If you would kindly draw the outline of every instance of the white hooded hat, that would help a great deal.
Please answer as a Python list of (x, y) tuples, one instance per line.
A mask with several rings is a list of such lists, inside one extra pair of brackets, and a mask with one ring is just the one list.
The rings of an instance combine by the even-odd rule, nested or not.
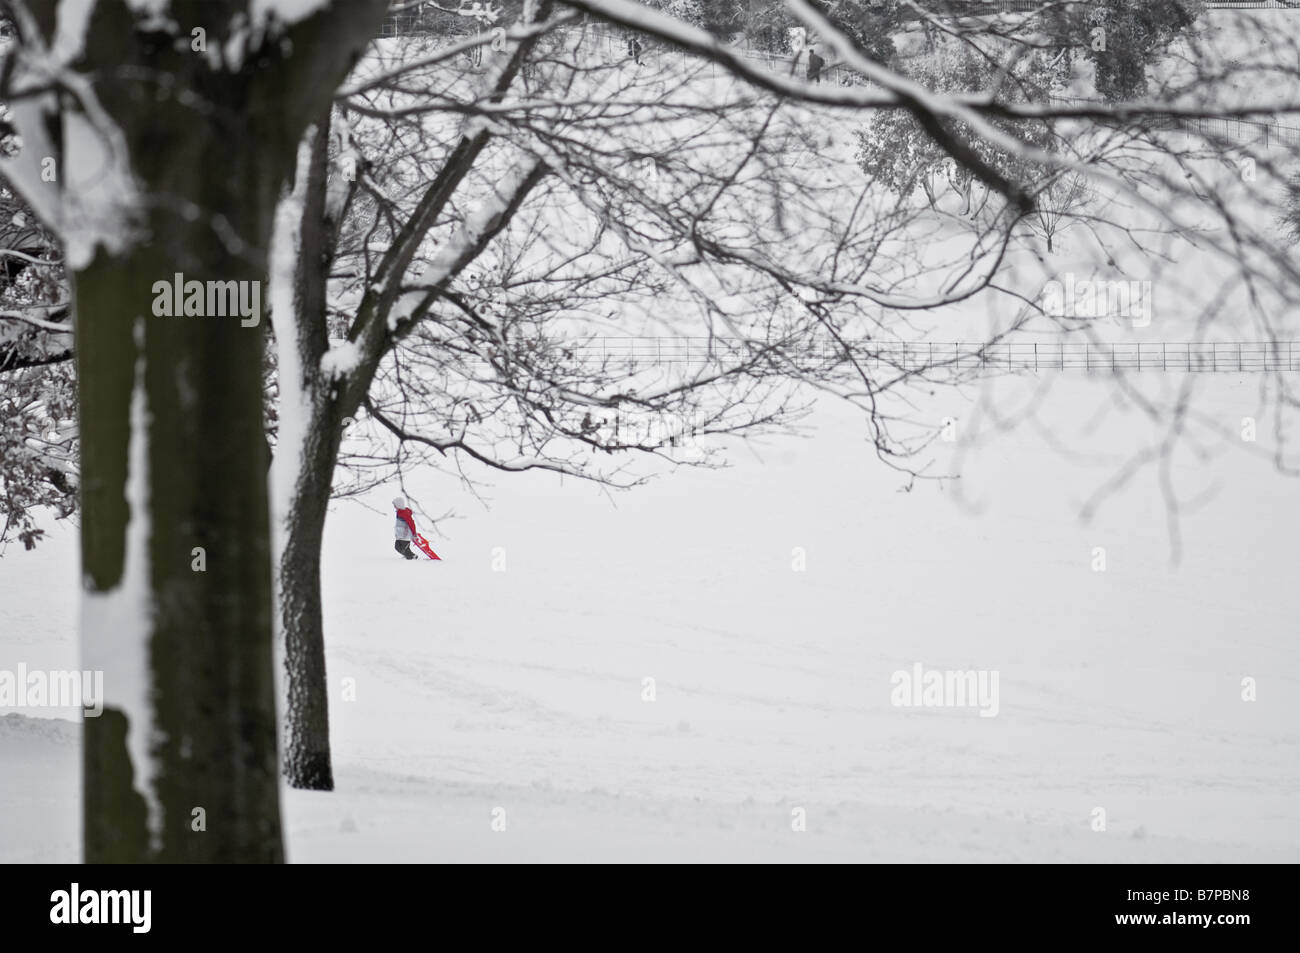
[(398, 509), (402, 509), (406, 508), (406, 501), (404, 497), (399, 495), (392, 500), (393, 506)]

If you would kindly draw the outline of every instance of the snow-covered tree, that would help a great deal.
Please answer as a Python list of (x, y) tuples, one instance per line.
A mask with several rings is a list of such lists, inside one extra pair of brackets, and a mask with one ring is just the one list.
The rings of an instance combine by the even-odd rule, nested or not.
[[(1186, 157), (1160, 138), (1170, 122), (1247, 113), (1233, 102), (1081, 104), (1017, 92), (1016, 56), (990, 42), (992, 77), (964, 86), (924, 80), (871, 53), (805, 0), (787, 0), (782, 10), (864, 81), (852, 87), (815, 86), (749, 58), (711, 33), (634, 0), (573, 0), (528, 4), (501, 36), (484, 31), (359, 59), (384, 4), (322, 1), (146, 5), (63, 0), (58, 12), (21, 7), (18, 47), (3, 77), (21, 147), (1, 168), (65, 252), (76, 292), (88, 666), (101, 663), (115, 686), (104, 718), (87, 728), (87, 859), (278, 859), (271, 673), (285, 673), (286, 770), (295, 785), (331, 785), (318, 548), (346, 424), (360, 420), (399, 448), (382, 463), (405, 466), (408, 451), (513, 470), (543, 467), (608, 479), (593, 454), (665, 447), (613, 425), (622, 414), (704, 412), (707, 427), (764, 426), (789, 416), (778, 385), (787, 380), (861, 407), (867, 436), (885, 462), (910, 471), (909, 420), (889, 396), (962, 379), (962, 353), (901, 362), (890, 345), (923, 346), (955, 306), (987, 294), (1014, 305), (991, 341), (1033, 312), (1025, 290), (997, 286), (1016, 226), (1033, 212), (1045, 169), (1095, 172), (1169, 220), (1191, 206), (1232, 227), (1202, 237), (1207, 253), (1249, 268), (1269, 251), (1233, 206), (1199, 202)], [(959, 241), (930, 243), (915, 211), (868, 187), (841, 147), (846, 124), (895, 109), (1000, 206), (992, 221)], [(265, 299), (275, 334), (271, 519), (265, 489), (263, 325), (160, 315), (157, 287), (180, 272), (199, 280), (270, 281)], [(621, 320), (705, 338), (708, 357), (688, 380), (659, 379), (577, 359), (579, 351)], [(680, 49), (682, 77), (647, 88), (582, 40), (581, 15)], [(271, 666), (271, 562), (275, 565), (283, 666)], [(1064, 122), (1087, 149), (1049, 150), (1040, 135)], [(1271, 261), (1268, 293), (1285, 302), (1297, 276)], [(481, 74), (449, 66), (474, 46), (485, 48)], [(192, 806), (208, 809), (207, 841), (188, 836)], [(1078, 155), (1119, 157), (1077, 170)], [(706, 64), (729, 77), (705, 87)]]
[(1300, 241), (1300, 173), (1293, 172), (1287, 180), (1282, 205), (1282, 210), (1278, 217), (1278, 223), (1284, 237), (1289, 245), (1293, 245)]
[(1098, 93), (1108, 101), (1115, 102), (1140, 98), (1148, 92), (1148, 70), (1171, 43), (1191, 29), (1205, 9), (1204, 0), (1151, 0), (1138, 4), (1120, 0), (1103, 0), (1089, 8), (1086, 14), (1087, 38), (1085, 53), (1094, 66), (1095, 86)]
[(704, 27), (706, 23), (706, 13), (702, 0), (648, 0), (647, 5), (662, 12), (682, 22), (699, 27)]
[[(317, 125), (291, 214), (298, 266), (293, 323), (276, 310), (281, 408), (275, 454), (278, 512), (285, 514), (279, 558), (283, 636), (290, 677), (285, 759), (292, 784), (329, 787), (328, 717), (319, 580), (319, 543), (346, 422), (348, 433), (369, 432), (361, 487), (414, 464), (471, 461), (506, 472), (543, 468), (618, 483), (622, 452), (664, 453), (685, 437), (752, 430), (792, 420), (799, 406), (781, 392), (806, 379), (860, 403), (884, 457), (897, 464), (908, 442), (879, 409), (883, 391), (910, 386), (908, 377), (862, 387), (863, 339), (883, 306), (903, 302), (884, 288), (913, 279), (930, 284), (909, 301), (943, 304), (942, 276), (969, 271), (970, 256), (920, 262), (911, 248), (890, 253), (898, 269), (868, 276), (862, 263), (911, 213), (886, 199), (863, 201), (845, 215), (857, 170), (827, 147), (826, 115), (741, 88), (723, 96), (697, 64), (661, 90), (632, 77), (611, 88), (605, 62), (589, 58), (590, 41), (569, 31), (558, 8), (552, 22), (517, 23), (481, 82), (458, 81), (445, 65), (455, 46), (409, 46), (363, 62), (344, 88), (334, 117)], [(590, 358), (590, 346), (608, 334), (644, 333), (650, 327), (697, 339), (701, 365), (685, 378)]]
[[(999, 197), (996, 225), (950, 263), (965, 276), (903, 255), (900, 273), (841, 272), (852, 261), (871, 260), (883, 238), (908, 218), (886, 202), (858, 205), (863, 218), (840, 219), (845, 191), (788, 175), (799, 144), (758, 123), (761, 135), (741, 130), (708, 160), (692, 149), (699, 115), (738, 117), (781, 107), (764, 99), (673, 102), (657, 89), (651, 106), (637, 88), (589, 90), (606, 65), (583, 54), (592, 46), (564, 33), (562, 19), (518, 25), (487, 81), (473, 89), (447, 81), (432, 50), (410, 50), (396, 62), (364, 67), (342, 96), (331, 128), (369, 171), (353, 194), (361, 220), (344, 219), (343, 234), (364, 235), (373, 247), (306, 255), (333, 264), (335, 276), (315, 296), (337, 328), (327, 349), (319, 313), (303, 316), (316, 343), (300, 350), (295, 372), (316, 376), (305, 438), (314, 447), (310, 500), (285, 498), (284, 508), (304, 540), (281, 565), (284, 606), (306, 607), (319, 597), (313, 558), (341, 424), (360, 412), (400, 444), (393, 466), (462, 456), (505, 470), (545, 467), (589, 475), (582, 450), (663, 449), (626, 440), (613, 425), (620, 405), (644, 402), (657, 412), (673, 413), (669, 393), (630, 384), (607, 366), (584, 370), (573, 357), (584, 341), (579, 314), (599, 301), (611, 315), (636, 310), (636, 290), (656, 297), (680, 288), (698, 306), (706, 336), (725, 329), (741, 349), (721, 376), (802, 380), (862, 402), (882, 455), (896, 464), (906, 453), (879, 408), (883, 393), (914, 378), (866, 372), (862, 360), (877, 350), (862, 335), (896, 340), (882, 308), (938, 309), (979, 292), (993, 275), (970, 262), (995, 262), (1016, 225), (1032, 214), (1059, 157), (1048, 119), (1071, 111), (1048, 95), (1062, 77), (1058, 54), (1034, 54), (1002, 70), (966, 49), (954, 55), (948, 69), (902, 75), (884, 68), (805, 4), (790, 3), (791, 11), (880, 87), (824, 92), (754, 66), (702, 31), (629, 0), (567, 4), (719, 62), (763, 91), (809, 104), (846, 105), (914, 124), (953, 183)], [(303, 681), (304, 717), (287, 741), (291, 761), (305, 751), (295, 782), (323, 786), (328, 737), (319, 613), (295, 608), (281, 617), (292, 668)], [(737, 319), (738, 286), (782, 319), (763, 328)], [(304, 197), (332, 195), (327, 146), (317, 141), (311, 167), (322, 171)], [(812, 250), (791, 241), (795, 234), (825, 234), (830, 243)], [(827, 145), (805, 129), (802, 149), (814, 153)], [(815, 229), (795, 226), (811, 210), (827, 219)], [(365, 483), (384, 451), (367, 448)], [(717, 155), (736, 157), (736, 170), (713, 169)], [(576, 210), (557, 229), (555, 208)], [(758, 414), (740, 426), (780, 419)], [(466, 124), (429, 120), (473, 116)]]
[(273, 215), (307, 121), (320, 112), (384, 15), (383, 0), (223, 0), (145, 3), (98, 0), (12, 1), (15, 36), (7, 50), (0, 99), (9, 105), (22, 147), (2, 165), (6, 180), (63, 246), (74, 289), (81, 467), (82, 667), (104, 671), (105, 709), (84, 724), (84, 840), (86, 861), (273, 861), (282, 859), (273, 683), (271, 574), (262, 419), (262, 300)]
[[(920, 116), (908, 108), (876, 112), (858, 135), (858, 162), (871, 180), (906, 198), (920, 185), (932, 208), (936, 201), (935, 180), (948, 184), (965, 198), (965, 211), (969, 211), (974, 178), (969, 169), (954, 162), (949, 152), (926, 128)], [(1020, 58), (1008, 69), (998, 69), (995, 61), (967, 42), (949, 42), (907, 64), (908, 75), (929, 89), (944, 92), (974, 93), (986, 90), (1013, 102), (1047, 102), (1060, 81), (1053, 58), (1035, 52)], [(973, 133), (970, 124), (959, 121), (943, 123), (944, 131), (966, 143), (986, 164), (1008, 180), (1026, 185), (1039, 174), (1035, 164), (1024, 160), (1021, 148), (1050, 150), (1057, 140), (1048, 124), (1040, 122), (1011, 122), (995, 118), (991, 123), (1021, 145), (1011, 147), (999, 145)]]
[(1034, 188), (1035, 204), (1034, 211), (1026, 220), (1031, 230), (1045, 241), (1048, 254), (1055, 252), (1056, 237), (1077, 222), (1088, 210), (1095, 199), (1095, 191), (1083, 174), (1060, 170), (1049, 172)]
[[(36, 523), (36, 511), (46, 507), (58, 517), (68, 517), (76, 508), (78, 486), (75, 387), (71, 366), (72, 346), (69, 295), (58, 243), (27, 205), (7, 189), (0, 187), (0, 516), (0, 545), (14, 538), (26, 549), (34, 548), (46, 531)], [(7, 152), (17, 153), (16, 137), (9, 136)]]

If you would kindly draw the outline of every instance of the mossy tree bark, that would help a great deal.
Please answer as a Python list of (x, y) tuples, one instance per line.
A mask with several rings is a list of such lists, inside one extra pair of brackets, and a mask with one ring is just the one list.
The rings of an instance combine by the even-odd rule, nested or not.
[[(104, 658), (105, 716), (86, 719), (84, 735), (84, 848), (87, 862), (273, 862), (282, 860), (272, 656), (272, 583), (262, 407), (264, 327), (235, 315), (155, 315), (155, 284), (182, 273), (186, 281), (258, 283), (261, 306), (273, 214), (308, 119), (319, 114), (382, 18), (386, 0), (333, 0), (295, 23), (247, 32), (250, 0), (173, 0), (162, 18), (135, 12), (120, 0), (100, 0), (92, 6), (83, 49), (67, 68), (85, 81), (95, 103), (65, 94), (63, 124), (92, 125), (138, 194), (135, 201), (114, 206), (124, 218), (97, 231), (113, 236), (85, 260), (73, 260), (82, 452), (83, 651), (88, 658)], [(34, 24), (46, 43), (53, 34), (58, 4), (39, 5)], [(69, 199), (76, 191), (77, 139), (65, 134)], [(87, 205), (69, 203), (66, 228), (83, 228)], [(205, 50), (194, 49), (201, 28)]]

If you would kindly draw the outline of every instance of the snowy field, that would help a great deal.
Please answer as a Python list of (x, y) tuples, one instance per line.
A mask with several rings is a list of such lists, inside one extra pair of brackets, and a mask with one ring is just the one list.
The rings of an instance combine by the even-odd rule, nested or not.
[[(1300, 859), (1300, 648), (1295, 643), (1296, 485), (1238, 451), (1174, 468), (1184, 489), (1217, 491), (1182, 520), (1182, 562), (1172, 568), (1164, 507), (1154, 480), (1143, 475), (1085, 526), (1076, 518), (1081, 501), (1106, 478), (1138, 432), (1129, 415), (1096, 415), (1104, 391), (1071, 377), (1058, 387), (1055, 439), (1109, 456), (1096, 468), (1062, 457), (1029, 432), (1016, 431), (959, 460), (942, 444), (936, 467), (961, 465), (963, 507), (949, 483), (920, 483), (909, 493), (863, 442), (861, 421), (841, 405), (820, 405), (806, 435), (732, 444), (726, 471), (679, 470), (628, 494), (545, 475), (494, 478), (487, 509), (445, 475), (417, 474), (405, 489), (428, 513), (457, 512), (427, 535), (445, 561), (405, 563), (391, 550), (391, 487), (361, 503), (335, 503), (326, 530), (324, 587), (336, 792), (285, 792), (283, 808), (290, 861), (651, 861), (1294, 862)], [(78, 725), (10, 713), (0, 723), (0, 862), (79, 860)], [(65, 523), (34, 553), (10, 550), (0, 562), (0, 668), (76, 668), (76, 534)], [(980, 717), (976, 708), (913, 708), (891, 705), (891, 675), (917, 665), (999, 673), (997, 717)], [(1203, 408), (1232, 426), (1256, 405), (1258, 377), (1207, 377)], [(965, 420), (970, 410), (949, 395), (940, 411)], [(1257, 679), (1258, 701), (1242, 701), (1244, 677)], [(1094, 547), (1106, 548), (1106, 571), (1094, 572)]]

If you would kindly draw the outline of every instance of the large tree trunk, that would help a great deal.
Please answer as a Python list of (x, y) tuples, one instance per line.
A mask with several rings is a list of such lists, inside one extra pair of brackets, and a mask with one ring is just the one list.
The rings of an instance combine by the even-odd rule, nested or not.
[[(181, 861), (282, 861), (272, 657), (271, 565), (262, 417), (264, 323), (236, 314), (218, 315), (205, 294), (202, 315), (160, 315), (158, 284), (181, 272), (185, 281), (255, 283), (261, 308), (273, 214), (307, 118), (319, 112), (379, 21), (385, 0), (327, 3), (296, 23), (248, 32), (249, 0), (175, 1), (164, 18), (115, 0), (36, 6), (20, 40), (38, 59), (59, 15), (78, 23), (72, 8), (88, 11), (84, 45), (69, 70), (81, 75), (85, 91), (64, 98), (65, 208), (55, 225), (64, 231), (75, 288), (82, 464), (83, 666), (104, 671), (104, 716), (84, 720), (84, 843), (87, 862)], [(192, 46), (194, 24), (206, 30), (206, 52)], [(38, 116), (23, 132), (34, 143), (46, 118)]]
[[(282, 859), (278, 803), (270, 629), (270, 573), (265, 479), (261, 472), (262, 331), (233, 317), (155, 317), (150, 312), (150, 287), (173, 272), (261, 282), (258, 264), (230, 255), (207, 226), (164, 213), (150, 222), (155, 241), (117, 255), (102, 253), (76, 274), (79, 389), (83, 464), (83, 566), (86, 594), (82, 636), (88, 667), (103, 668), (106, 694), (122, 717), (84, 722), (86, 861), (278, 861)], [(221, 207), (239, 234), (257, 235), (258, 207), (218, 205), (203, 182), (193, 182), (185, 197), (205, 207)], [(249, 176), (274, 174), (253, 164)]]

